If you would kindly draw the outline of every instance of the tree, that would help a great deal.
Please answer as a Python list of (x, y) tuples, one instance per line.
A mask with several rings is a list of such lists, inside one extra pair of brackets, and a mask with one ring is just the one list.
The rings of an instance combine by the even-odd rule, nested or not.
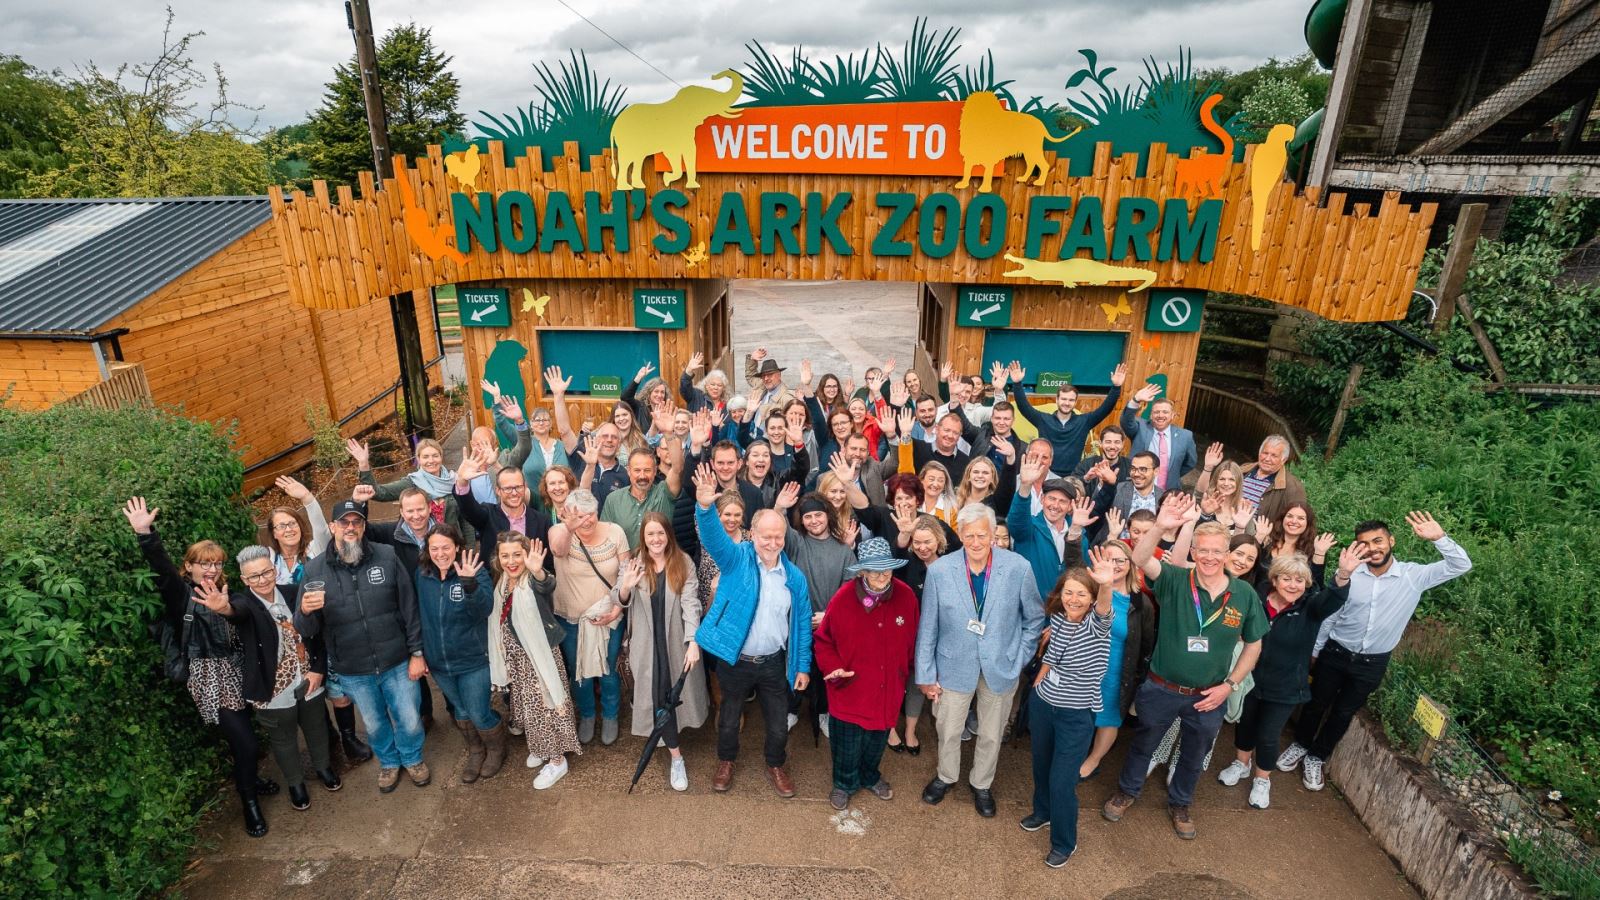
[(1201, 83), (1216, 82), (1224, 98), (1215, 111), (1217, 118), (1224, 121), (1241, 111), (1244, 100), (1252, 94), (1264, 80), (1278, 78), (1285, 79), (1302, 89), (1311, 111), (1324, 106), (1332, 77), (1322, 70), (1310, 53), (1306, 52), (1286, 60), (1274, 58), (1252, 69), (1237, 72), (1224, 68), (1202, 71), (1198, 77)]
[(58, 76), (42, 72), (16, 56), (0, 55), (0, 197), (18, 197), (27, 179), (65, 165), (66, 157), (62, 145), (62, 136), (66, 133), (68, 112), (74, 100), (73, 91)]
[(202, 31), (172, 38), (173, 14), (169, 8), (159, 56), (152, 63), (122, 64), (109, 75), (91, 62), (71, 84), (80, 102), (64, 106), (62, 149), (65, 160), (62, 166), (30, 174), (22, 188), (27, 195), (39, 197), (149, 197), (260, 194), (268, 181), (265, 153), (254, 143), (253, 123), (244, 127), (231, 121), (235, 111), (250, 109), (228, 99), (226, 78), (220, 66), (214, 66), (215, 98), (203, 103), (190, 99), (194, 92), (206, 86), (207, 78), (189, 56), (190, 44)]
[(262, 138), (260, 144), (267, 157), (273, 183), (296, 189), (309, 190), (311, 181), (309, 155), (313, 138), (311, 125), (308, 121), (269, 130)]
[[(432, 46), (431, 30), (411, 23), (392, 27), (382, 38), (377, 49), (380, 86), (386, 112), (391, 151), (414, 159), (426, 155), (428, 145), (442, 143), (444, 136), (464, 130), (466, 118), (458, 109), (460, 81), (447, 69), (452, 59)], [(326, 85), (323, 106), (312, 114), (307, 154), (313, 176), (337, 184), (355, 184), (359, 173), (372, 168), (371, 145), (357, 63), (352, 55), (350, 62), (335, 67), (333, 80)]]
[(1265, 138), (1267, 132), (1273, 125), (1281, 123), (1297, 125), (1314, 111), (1305, 92), (1296, 82), (1286, 77), (1274, 76), (1262, 80), (1252, 92), (1244, 99), (1240, 113), (1247, 130), (1244, 134), (1246, 140), (1259, 141)]

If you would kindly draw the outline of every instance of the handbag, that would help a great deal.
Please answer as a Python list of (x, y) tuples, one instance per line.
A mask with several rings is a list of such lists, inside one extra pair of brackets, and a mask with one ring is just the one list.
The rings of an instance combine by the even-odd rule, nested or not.
[(148, 625), (151, 635), (161, 648), (163, 655), (162, 672), (170, 680), (184, 684), (189, 680), (190, 672), (189, 646), (192, 623), (195, 619), (192, 607), (186, 607), (181, 626), (176, 628), (162, 615)]

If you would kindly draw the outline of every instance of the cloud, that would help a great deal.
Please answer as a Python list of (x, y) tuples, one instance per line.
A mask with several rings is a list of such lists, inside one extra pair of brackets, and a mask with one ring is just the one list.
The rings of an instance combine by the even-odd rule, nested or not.
[[(375, 11), (377, 31), (411, 20), (432, 29), (435, 45), (455, 58), (451, 67), (462, 83), (462, 108), (472, 120), (480, 109), (500, 114), (523, 106), (536, 97), (534, 63), (558, 64), (571, 50), (582, 51), (600, 78), (627, 87), (629, 102), (668, 98), (680, 84), (706, 83), (715, 71), (745, 64), (751, 39), (779, 54), (798, 44), (815, 61), (870, 50), (879, 43), (896, 54), (909, 36), (915, 16), (926, 15), (932, 28), (961, 27), (959, 64), (976, 65), (988, 49), (1016, 96), (1063, 100), (1065, 79), (1082, 63), (1075, 51), (1089, 46), (1130, 80), (1142, 71), (1141, 58), (1175, 59), (1180, 45), (1191, 47), (1196, 68), (1246, 68), (1271, 57), (1302, 53), (1304, 4), (1285, 0), (1146, 0), (1136, 9), (1114, 0), (1078, 0), (1070, 6), (1043, 6), (1035, 0), (867, 0), (820, 9), (815, 2), (711, 2), (672, 5), (642, 0), (568, 0), (595, 24), (586, 22), (556, 0), (515, 3), (461, 0), (448, 7), (422, 0), (383, 0)], [(191, 46), (195, 61), (208, 70), (213, 60), (225, 68), (233, 99), (258, 107), (262, 125), (285, 125), (301, 120), (319, 105), (332, 68), (353, 56), (353, 46), (341, 5), (323, 0), (173, 0), (176, 32), (205, 31)], [(154, 58), (160, 47), (162, 16), (147, 5), (104, 0), (80, 0), (70, 4), (30, 5), (7, 13), (8, 50), (40, 68), (72, 71), (92, 60), (103, 69)], [(632, 49), (621, 49), (596, 26)]]

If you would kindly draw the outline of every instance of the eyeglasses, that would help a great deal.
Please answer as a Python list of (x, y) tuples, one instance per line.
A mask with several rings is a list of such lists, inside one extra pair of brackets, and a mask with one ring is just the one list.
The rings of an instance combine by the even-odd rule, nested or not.
[(332, 523), (334, 526), (348, 530), (357, 528), (365, 525), (365, 520), (358, 518), (345, 518)]
[(249, 583), (259, 583), (275, 577), (276, 573), (274, 570), (268, 570), (252, 575), (242, 575), (243, 580)]
[(223, 568), (224, 563), (220, 561), (199, 561), (192, 564), (198, 568), (205, 569), (214, 569), (219, 570)]
[(285, 532), (298, 528), (298, 522), (290, 521), (273, 524), (272, 530), (276, 532)]

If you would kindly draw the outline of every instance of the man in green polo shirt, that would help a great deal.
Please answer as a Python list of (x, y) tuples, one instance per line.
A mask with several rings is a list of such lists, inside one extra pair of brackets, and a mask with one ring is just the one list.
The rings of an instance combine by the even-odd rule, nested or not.
[[(1140, 794), (1153, 752), (1175, 718), (1181, 721), (1179, 766), (1168, 783), (1168, 804), (1174, 830), (1181, 839), (1193, 839), (1197, 834), (1189, 811), (1202, 763), (1222, 724), (1226, 703), (1256, 664), (1269, 623), (1254, 588), (1229, 574), (1224, 567), (1231, 541), (1225, 527), (1214, 522), (1196, 526), (1192, 541), (1193, 570), (1155, 560), (1154, 551), (1164, 531), (1182, 528), (1195, 501), (1186, 492), (1174, 492), (1163, 501), (1155, 527), (1146, 532), (1132, 552), (1134, 563), (1142, 569), (1160, 609), (1157, 637), (1149, 675), (1137, 693), (1138, 726), (1115, 792), (1101, 810), (1105, 820), (1119, 822)], [(1239, 641), (1245, 642), (1235, 663), (1232, 656)]]
[[(600, 520), (620, 525), (632, 546), (639, 546), (639, 537), (643, 514), (652, 511), (660, 512), (671, 519), (679, 490), (684, 445), (668, 431), (658, 450), (662, 458), (660, 465), (663, 478), (657, 481), (657, 454), (652, 452), (637, 452), (629, 455), (627, 467), (629, 486), (627, 490), (614, 490), (607, 496), (600, 515)], [(670, 430), (671, 417), (669, 413), (664, 419)]]

